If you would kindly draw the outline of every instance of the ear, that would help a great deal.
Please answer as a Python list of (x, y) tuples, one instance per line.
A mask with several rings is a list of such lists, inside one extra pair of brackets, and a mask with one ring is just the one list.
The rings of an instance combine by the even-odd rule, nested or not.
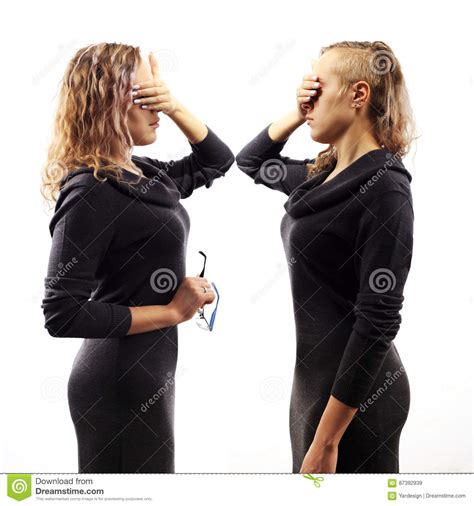
[(150, 52), (149, 55), (149, 61), (151, 69), (152, 74), (154, 79), (158, 79), (159, 77), (159, 69), (158, 62), (153, 53), (154, 52)]
[(370, 87), (368, 83), (364, 81), (359, 81), (352, 85), (352, 107), (359, 107), (368, 101), (370, 93)]

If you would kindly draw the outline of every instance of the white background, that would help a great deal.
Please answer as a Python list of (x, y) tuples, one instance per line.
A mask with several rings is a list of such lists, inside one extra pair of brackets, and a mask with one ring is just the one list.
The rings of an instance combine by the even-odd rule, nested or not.
[[(409, 416), (400, 441), (400, 472), (472, 472), (472, 412), (473, 292), (472, 288), (473, 112), (474, 75), (472, 53), (472, 29), (467, 16), (467, 2), (398, 2), (388, 5), (377, 2), (178, 2), (82, 2), (70, 3), (45, 1), (10, 3), (2, 18), (2, 186), (2, 299), (0, 457), (0, 472), (77, 472), (76, 441), (66, 399), (67, 380), (80, 339), (54, 339), (46, 332), (40, 306), (51, 240), (47, 226), (52, 214), (45, 211), (39, 191), (40, 171), (46, 155), (58, 86), (68, 60), (79, 47), (102, 41), (140, 45), (144, 54), (153, 49), (161, 64), (162, 74), (173, 94), (228, 144), (235, 154), (264, 127), (295, 107), (294, 91), (322, 46), (341, 40), (384, 40), (401, 61), (421, 137), (404, 163), (411, 172), (415, 212), (415, 241), (411, 272), (405, 290), (402, 326), (395, 341), (409, 376), (412, 397)], [(288, 408), (295, 354), (293, 314), (287, 269), (279, 231), (286, 196), (257, 185), (235, 166), (209, 189), (202, 188), (182, 202), (191, 216), (187, 275), (196, 275), (201, 267), (199, 248), (208, 254), (207, 278), (215, 281), (222, 295), (214, 333), (204, 333), (191, 322), (181, 325), (176, 404), (176, 472), (291, 472)], [(166, 160), (179, 158), (191, 152), (186, 139), (169, 118), (163, 116), (156, 143), (134, 152)], [(305, 124), (290, 139), (281, 154), (299, 158), (313, 157), (326, 146), (314, 144)]]

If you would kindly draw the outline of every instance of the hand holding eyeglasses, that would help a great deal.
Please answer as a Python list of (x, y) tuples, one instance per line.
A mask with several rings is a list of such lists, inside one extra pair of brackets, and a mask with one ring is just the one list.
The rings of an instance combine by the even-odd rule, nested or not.
[[(217, 297), (216, 305), (211, 315), (210, 321), (207, 320), (204, 314), (204, 307), (198, 309), (198, 317), (196, 323), (201, 329), (211, 331), (213, 330), (216, 315), (220, 296), (216, 286), (213, 282), (212, 286), (216, 293)], [(203, 268), (199, 276), (202, 280), (206, 278), (203, 278), (206, 266), (207, 256), (201, 251), (198, 252), (204, 257), (204, 263)]]
[(215, 293), (206, 278), (202, 277), (185, 277), (179, 287), (169, 305), (173, 309), (175, 310), (177, 317), (179, 323), (189, 320), (194, 316), (197, 311), (205, 305), (213, 302), (215, 298)]

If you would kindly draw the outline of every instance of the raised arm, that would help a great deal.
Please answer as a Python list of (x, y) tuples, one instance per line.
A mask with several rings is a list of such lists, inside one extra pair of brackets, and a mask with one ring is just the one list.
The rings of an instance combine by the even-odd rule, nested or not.
[(315, 159), (311, 158), (301, 160), (279, 155), (291, 134), (305, 122), (305, 117), (312, 101), (317, 100), (318, 90), (322, 87), (316, 75), (305, 74), (301, 84), (296, 91), (297, 103), (296, 109), (266, 127), (237, 154), (236, 161), (239, 168), (253, 179), (256, 184), (261, 184), (289, 195), (294, 189), (306, 180), (307, 174), (306, 164), (310, 162), (314, 163)]
[(181, 198), (188, 198), (195, 189), (205, 185), (208, 189), (212, 184), (214, 179), (223, 176), (229, 170), (235, 159), (234, 155), (225, 143), (206, 125), (193, 114), (172, 94), (164, 81), (160, 78), (158, 61), (151, 52), (149, 58), (152, 76), (151, 80), (134, 84), (134, 103), (137, 103), (151, 111), (155, 110), (164, 113), (174, 122), (187, 138), (192, 148), (192, 154), (180, 160), (161, 161), (147, 157), (131, 157), (139, 164), (142, 159), (157, 170), (157, 177), (164, 171), (172, 178), (181, 194)]
[(291, 158), (280, 154), (289, 137), (305, 120), (296, 112), (291, 112), (279, 120), (266, 126), (262, 131), (239, 152), (236, 157), (236, 162), (240, 170), (252, 178), (256, 184), (262, 184), (272, 189), (277, 190), (289, 195), (293, 189), (305, 181), (307, 174), (306, 164), (314, 160), (309, 158), (301, 160)]
[(306, 164), (315, 159), (295, 159), (285, 156), (279, 155), (286, 142), (273, 141), (268, 132), (269, 124), (251, 141), (236, 155), (236, 162), (239, 169), (253, 179), (256, 184), (262, 184), (267, 187), (284, 193), (288, 195), (298, 186), (304, 182), (307, 176), (307, 169)]
[(190, 196), (194, 190), (202, 186), (209, 188), (213, 183), (214, 179), (224, 176), (234, 162), (235, 158), (232, 152), (224, 142), (206, 125), (205, 126), (207, 133), (205, 137), (197, 143), (193, 143), (188, 139), (193, 153), (179, 160), (162, 161), (148, 157), (143, 156), (139, 157), (133, 156), (132, 159), (139, 164), (141, 159), (156, 168), (158, 176), (163, 172), (172, 178), (181, 194), (181, 198), (186, 198)]

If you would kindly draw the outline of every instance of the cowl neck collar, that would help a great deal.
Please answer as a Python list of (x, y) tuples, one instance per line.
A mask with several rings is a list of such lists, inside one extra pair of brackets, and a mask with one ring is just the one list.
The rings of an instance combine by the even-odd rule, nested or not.
[(365, 184), (380, 170), (394, 171), (404, 173), (410, 183), (412, 176), (404, 166), (400, 158), (387, 149), (379, 148), (366, 153), (354, 161), (343, 170), (327, 182), (323, 183), (326, 178), (335, 168), (335, 162), (328, 168), (297, 186), (290, 194), (284, 206), (288, 214), (294, 217), (298, 217), (313, 213), (326, 207), (334, 205), (350, 196), (358, 193)]
[[(136, 199), (164, 207), (175, 207), (178, 203), (181, 197), (179, 190), (165, 171), (161, 171), (153, 165), (147, 162), (141, 158), (133, 155), (132, 159), (135, 164), (141, 168), (145, 177), (142, 177), (125, 169), (122, 170), (123, 175), (121, 180), (108, 170), (99, 169), (98, 174), (100, 178), (106, 178), (110, 185), (122, 193)], [(67, 192), (67, 188), (72, 187), (74, 182), (79, 182), (81, 174), (91, 174), (93, 177), (94, 169), (91, 167), (80, 167), (65, 175), (62, 179), (60, 184), (62, 193)]]

